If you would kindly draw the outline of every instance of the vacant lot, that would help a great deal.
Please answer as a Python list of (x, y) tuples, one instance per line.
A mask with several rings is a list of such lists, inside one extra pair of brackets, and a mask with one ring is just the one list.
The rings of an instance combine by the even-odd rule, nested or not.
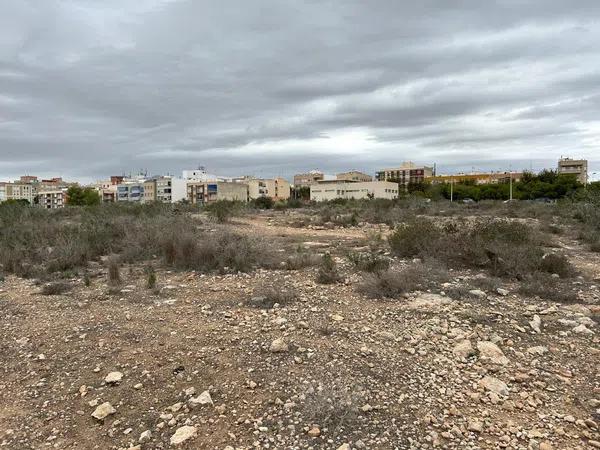
[(461, 207), (447, 204), (374, 207), (368, 204), (273, 211), (244, 211), (223, 220), (180, 207), (106, 208), (49, 213), (25, 208), (0, 211), (2, 280), (0, 290), (0, 447), (11, 449), (155, 449), (179, 447), (193, 449), (434, 449), (584, 449), (600, 447), (600, 343), (597, 323), (600, 316), (600, 253), (594, 252), (595, 213), (586, 206), (557, 214), (554, 205)]

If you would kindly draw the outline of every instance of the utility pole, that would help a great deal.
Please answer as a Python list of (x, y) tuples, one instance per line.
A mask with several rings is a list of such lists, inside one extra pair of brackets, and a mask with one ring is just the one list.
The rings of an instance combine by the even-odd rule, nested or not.
[(513, 167), (509, 166), (509, 175), (510, 193), (510, 197), (509, 199), (512, 203), (513, 197), (513, 193), (512, 176), (512, 168)]

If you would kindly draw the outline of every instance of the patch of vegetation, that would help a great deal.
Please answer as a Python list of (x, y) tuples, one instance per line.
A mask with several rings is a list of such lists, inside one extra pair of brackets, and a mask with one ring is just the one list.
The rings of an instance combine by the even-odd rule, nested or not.
[(307, 267), (311, 267), (319, 264), (320, 260), (319, 255), (309, 252), (305, 249), (299, 245), (294, 254), (290, 255), (285, 262), (285, 268), (288, 270), (298, 270)]
[(538, 297), (543, 300), (561, 302), (573, 302), (577, 301), (577, 294), (570, 285), (559, 279), (547, 273), (536, 273), (521, 282), (518, 292), (523, 295), (530, 297)]
[(229, 221), (232, 217), (240, 214), (242, 209), (242, 204), (237, 201), (223, 200), (219, 200), (212, 203), (207, 204), (204, 208), (207, 212), (210, 217), (214, 218), (217, 222), (222, 223)]
[(350, 252), (348, 255), (348, 259), (352, 262), (357, 269), (362, 271), (374, 273), (385, 271), (389, 268), (391, 260), (374, 252)]
[(107, 268), (108, 284), (111, 286), (117, 286), (121, 283), (120, 268), (120, 264), (119, 257), (115, 255), (108, 257), (106, 264)]
[(331, 284), (339, 282), (341, 278), (338, 272), (337, 265), (329, 253), (325, 253), (322, 257), (319, 267), (317, 278), (317, 282), (321, 284)]
[(254, 289), (252, 298), (246, 302), (248, 306), (264, 309), (269, 309), (273, 308), (275, 304), (282, 306), (288, 305), (296, 301), (298, 297), (296, 290), (292, 287), (288, 286), (280, 286), (276, 287), (271, 285), (263, 285)]
[(271, 209), (273, 208), (275, 203), (271, 197), (258, 197), (252, 201), (252, 204), (255, 208), (260, 209)]
[(428, 289), (437, 287), (448, 279), (448, 273), (443, 267), (436, 263), (414, 263), (406, 267), (390, 269), (379, 273), (370, 274), (366, 274), (362, 282), (358, 287), (358, 291), (371, 298), (397, 298), (403, 294), (419, 290), (423, 291)]
[(364, 402), (362, 391), (355, 386), (355, 383), (349, 383), (348, 387), (336, 382), (310, 389), (301, 407), (302, 411), (302, 417), (307, 419), (307, 425), (318, 424), (323, 428), (327, 428), (331, 431), (331, 435), (335, 436), (353, 427), (357, 420), (360, 413), (361, 402)]
[(53, 282), (43, 285), (40, 293), (43, 295), (60, 295), (69, 291), (73, 288), (69, 283), (61, 281)]
[(146, 278), (146, 288), (152, 290), (156, 289), (157, 281), (156, 273), (154, 267), (152, 266), (147, 266), (145, 270)]

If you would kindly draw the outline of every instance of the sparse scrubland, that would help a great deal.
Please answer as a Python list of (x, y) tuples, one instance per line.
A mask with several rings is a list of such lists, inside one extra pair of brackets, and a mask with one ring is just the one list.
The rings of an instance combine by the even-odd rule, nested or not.
[(600, 400), (598, 393), (600, 290), (600, 196), (593, 190), (552, 203), (484, 201), (469, 204), (412, 196), (395, 201), (338, 201), (321, 204), (258, 202), (249, 206), (227, 201), (200, 210), (189, 205), (103, 205), (48, 211), (14, 204), (0, 206), (0, 371), (0, 447), (21, 449), (54, 448), (156, 449), (177, 446), (193, 449), (308, 448), (338, 449), (481, 448), (580, 449), (597, 447)]

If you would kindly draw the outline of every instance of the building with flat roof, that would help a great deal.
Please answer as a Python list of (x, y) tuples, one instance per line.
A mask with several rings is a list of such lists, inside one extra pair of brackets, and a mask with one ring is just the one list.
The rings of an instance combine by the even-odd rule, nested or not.
[(319, 181), (324, 180), (325, 177), (323, 172), (316, 170), (311, 170), (311, 171), (294, 175), (294, 179), (293, 181), (294, 187), (306, 187), (311, 185)]
[(461, 183), (470, 182), (476, 184), (496, 184), (509, 183), (512, 177), (512, 182), (517, 182), (521, 180), (523, 173), (521, 172), (490, 172), (488, 173), (471, 173), (467, 174), (463, 173), (448, 175), (435, 175), (425, 178), (425, 181), (435, 184), (448, 183)]
[(42, 208), (47, 209), (53, 209), (64, 208), (67, 203), (67, 189), (55, 189), (53, 190), (47, 190), (39, 191), (37, 195), (37, 205)]
[(248, 202), (248, 184), (236, 182), (211, 181), (207, 182), (197, 181), (188, 181), (186, 185), (187, 195), (186, 199), (189, 203), (201, 205), (211, 203), (222, 200)]
[(241, 182), (248, 184), (248, 195), (250, 200), (256, 199), (262, 197), (268, 197), (276, 201), (287, 200), (290, 196), (290, 183), (283, 178), (277, 178), (269, 179), (247, 178)]
[(558, 174), (569, 174), (576, 175), (578, 181), (583, 184), (588, 184), (588, 161), (583, 159), (576, 160), (569, 158), (561, 158), (558, 162)]
[(344, 172), (336, 174), (336, 179), (340, 181), (352, 181), (369, 182), (373, 180), (372, 176), (356, 170), (351, 170), (353, 171)]
[(333, 180), (331, 181), (322, 181), (310, 186), (310, 197), (311, 201), (327, 201), (337, 199), (371, 199), (375, 198), (392, 199), (397, 199), (399, 194), (399, 187), (398, 183), (385, 181), (358, 182)]
[(426, 178), (433, 176), (434, 172), (433, 167), (425, 166), (418, 166), (411, 162), (403, 162), (401, 166), (398, 167), (382, 169), (376, 172), (376, 179), (379, 181), (393, 181), (406, 186), (411, 183), (419, 183), (425, 181)]

